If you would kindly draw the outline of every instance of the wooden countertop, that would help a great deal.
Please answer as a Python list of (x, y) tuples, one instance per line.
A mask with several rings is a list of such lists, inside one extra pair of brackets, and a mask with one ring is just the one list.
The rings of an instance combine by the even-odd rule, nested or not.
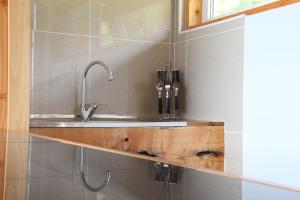
[(109, 152), (115, 153), (132, 157), (171, 164), (183, 167), (195, 169), (224, 171), (224, 123), (220, 122), (215, 122), (193, 121), (189, 120), (187, 127), (166, 127), (162, 128), (158, 127), (128, 128), (30, 128), (30, 135), (71, 145), (89, 148)]

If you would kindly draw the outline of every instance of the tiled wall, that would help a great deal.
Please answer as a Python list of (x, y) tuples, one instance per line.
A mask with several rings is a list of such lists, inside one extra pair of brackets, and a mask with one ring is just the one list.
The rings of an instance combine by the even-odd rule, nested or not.
[[(241, 17), (224, 22), (214, 24), (184, 33), (175, 33), (175, 52), (174, 63), (185, 66), (186, 82), (186, 117), (191, 119), (221, 121), (225, 121), (225, 171), (231, 174), (242, 175), (254, 179), (271, 181), (297, 188), (300, 179), (297, 172), (300, 163), (294, 160), (296, 150), (299, 143), (295, 134), (297, 132), (295, 127), (288, 125), (297, 123), (298, 108), (299, 97), (296, 93), (299, 67), (298, 61), (299, 27), (294, 25), (299, 21), (295, 13), (299, 13), (300, 3), (251, 16)], [(184, 175), (180, 186), (176, 186), (172, 193), (173, 196), (178, 196), (183, 200), (209, 199), (292, 199), (299, 198), (299, 193), (288, 193), (279, 189), (275, 191), (267, 187), (257, 188), (250, 183), (236, 184), (220, 177), (216, 178), (208, 175), (205, 179), (201, 173), (189, 170), (183, 170)], [(226, 189), (214, 192), (213, 186), (217, 186), (222, 183)], [(291, 156), (283, 162), (273, 157), (283, 157), (288, 154)], [(192, 189), (197, 185), (207, 190)], [(271, 138), (271, 142), (265, 143)]]
[[(32, 76), (31, 113), (40, 114), (56, 113), (65, 114), (76, 113), (80, 104), (80, 76), (86, 64), (90, 61), (100, 59), (106, 62), (112, 69), (115, 78), (114, 82), (108, 82), (104, 69), (93, 69), (89, 79), (89, 101), (108, 105), (99, 113), (122, 114), (153, 114), (155, 110), (154, 72), (156, 67), (167, 61), (171, 61), (181, 68), (187, 97), (186, 109), (188, 118), (225, 121), (228, 140), (235, 145), (233, 149), (225, 149), (236, 153), (227, 159), (235, 160), (241, 156), (241, 133), (242, 125), (239, 119), (241, 112), (241, 70), (239, 66), (242, 61), (242, 21), (227, 24), (180, 35), (170, 31), (177, 25), (176, 17), (171, 17), (171, 10), (177, 11), (177, 6), (169, 0), (140, 1), (100, 0), (82, 1), (32, 0)], [(223, 197), (216, 193), (225, 184), (229, 184), (223, 191), (230, 200), (239, 199), (241, 195), (241, 183), (189, 170), (183, 170), (179, 184), (172, 187), (170, 196), (160, 186), (153, 184), (152, 163), (89, 150), (89, 182), (96, 184), (103, 180), (105, 169), (112, 169), (112, 184), (100, 193), (90, 193), (83, 188), (78, 178), (78, 150), (74, 147), (45, 141), (32, 143), (31, 162), (30, 199), (44, 199), (46, 195), (51, 199), (155, 199), (191, 200), (196, 199), (216, 199)], [(239, 171), (242, 167), (238, 163), (232, 170)], [(211, 101), (215, 105), (213, 110), (210, 105)], [(228, 109), (234, 114), (228, 116)], [(234, 81), (228, 78), (234, 76)]]
[[(71, 114), (78, 113), (80, 104), (81, 75), (86, 65), (91, 61), (98, 59), (103, 60), (111, 67), (114, 77), (113, 82), (108, 82), (105, 71), (99, 68), (92, 69), (89, 76), (88, 87), (88, 101), (105, 105), (107, 105), (97, 113), (112, 114), (152, 115), (156, 112), (155, 71), (158, 67), (171, 60), (173, 52), (171, 43), (172, 39), (171, 22), (171, 0), (69, 0), (65, 1), (57, 0), (31, 0), (32, 65), (31, 104), (31, 114)], [(93, 193), (86, 191), (80, 182), (78, 174), (78, 149), (72, 146), (41, 140), (35, 138), (31, 144), (29, 200), (72, 200), (121, 200), (160, 199), (164, 200), (168, 198), (168, 192), (163, 190), (162, 186), (153, 183), (153, 163), (92, 150), (88, 150), (88, 181), (96, 186), (103, 181), (105, 170), (110, 169), (112, 173), (111, 183), (103, 192)]]
[[(31, 113), (40, 114), (52, 113), (69, 114), (78, 112), (80, 101), (80, 78), (83, 70), (87, 63), (96, 59), (104, 60), (112, 69), (115, 78), (114, 82), (108, 82), (104, 69), (93, 69), (89, 77), (88, 101), (108, 105), (97, 113), (145, 115), (155, 113), (155, 68), (170, 60), (181, 68), (185, 92), (185, 104), (186, 118), (202, 120), (225, 121), (225, 171), (239, 175), (243, 174), (243, 91), (244, 47), (244, 17), (184, 33), (177, 33), (178, 6), (170, 0), (130, 0), (126, 1), (116, 0), (74, 0), (70, 1), (48, 0), (32, 0), (32, 84)], [(179, 184), (171, 187), (170, 192), (163, 191), (161, 186), (153, 183), (152, 162), (138, 160), (92, 150), (88, 150), (88, 180), (96, 185), (103, 180), (105, 170), (110, 169), (112, 173), (112, 182), (103, 192), (93, 193), (86, 191), (81, 184), (78, 175), (78, 148), (51, 142), (33, 139), (31, 147), (31, 168), (29, 194), (30, 199), (59, 199), (118, 200), (131, 199), (210, 200), (219, 200), (224, 199), (237, 200), (250, 197), (251, 183), (243, 184), (239, 181), (206, 174), (197, 171), (181, 169)]]
[(89, 77), (88, 102), (106, 105), (97, 113), (112, 114), (151, 115), (156, 113), (155, 70), (166, 62), (170, 61), (172, 53), (171, 48), (172, 33), (171, 28), (171, 0), (130, 0), (126, 1), (120, 0), (71, 0), (67, 1), (51, 0), (31, 0), (32, 50), (32, 77), (31, 114), (71, 114), (78, 113), (80, 104), (81, 76), (86, 65), (91, 61), (100, 59), (108, 64), (112, 70), (114, 77), (113, 82), (108, 82), (104, 69), (96, 68), (92, 69)]
[[(227, 22), (205, 27), (185, 33), (179, 33), (175, 30), (174, 41), (175, 56), (173, 58), (176, 65), (184, 66), (185, 75), (186, 101), (186, 118), (201, 120), (225, 121), (225, 170), (230, 173), (242, 175), (242, 156), (243, 108), (243, 76), (244, 26), (244, 19), (240, 18)], [(242, 198), (242, 188), (241, 184), (224, 178), (207, 175), (191, 170), (183, 170), (183, 177), (181, 186), (176, 186), (172, 193), (173, 196), (181, 197), (177, 199), (189, 200), (206, 199), (213, 199), (217, 200), (226, 199), (237, 200)], [(227, 186), (223, 188), (218, 186), (219, 184)], [(215, 193), (214, 187), (220, 191)], [(177, 14), (178, 16), (178, 9), (176, 9)], [(205, 188), (204, 190), (198, 188)]]

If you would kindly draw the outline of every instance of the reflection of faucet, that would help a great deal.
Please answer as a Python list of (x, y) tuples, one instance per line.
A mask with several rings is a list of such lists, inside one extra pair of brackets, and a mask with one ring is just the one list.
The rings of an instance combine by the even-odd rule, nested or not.
[(89, 121), (93, 116), (95, 112), (99, 105), (95, 104), (87, 104), (85, 103), (86, 99), (86, 78), (89, 71), (94, 65), (99, 65), (103, 67), (106, 71), (108, 75), (108, 80), (110, 81), (114, 80), (113, 79), (112, 73), (110, 69), (104, 62), (100, 61), (94, 61), (90, 63), (89, 63), (86, 68), (83, 74), (82, 80), (82, 84), (81, 103), (81, 116), (83, 120)]

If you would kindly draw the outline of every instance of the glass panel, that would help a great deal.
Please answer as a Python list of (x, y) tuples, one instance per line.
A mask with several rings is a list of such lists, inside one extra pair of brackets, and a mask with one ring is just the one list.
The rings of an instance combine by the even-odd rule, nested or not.
[(231, 1), (225, 0), (214, 0), (212, 1), (213, 9), (212, 18), (220, 17), (226, 15), (233, 13), (239, 12), (240, 11), (245, 10), (268, 3), (278, 1), (276, 0), (229, 0)]

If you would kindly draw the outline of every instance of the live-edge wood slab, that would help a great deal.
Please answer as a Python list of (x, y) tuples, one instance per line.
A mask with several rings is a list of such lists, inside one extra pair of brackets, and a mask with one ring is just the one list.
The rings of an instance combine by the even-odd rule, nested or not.
[(212, 122), (199, 122), (193, 121), (186, 127), (171, 127), (166, 128), (160, 127), (128, 128), (30, 128), (31, 135), (68, 144), (101, 150), (143, 159), (167, 163), (183, 167), (195, 169), (202, 169), (224, 171), (224, 124)]

